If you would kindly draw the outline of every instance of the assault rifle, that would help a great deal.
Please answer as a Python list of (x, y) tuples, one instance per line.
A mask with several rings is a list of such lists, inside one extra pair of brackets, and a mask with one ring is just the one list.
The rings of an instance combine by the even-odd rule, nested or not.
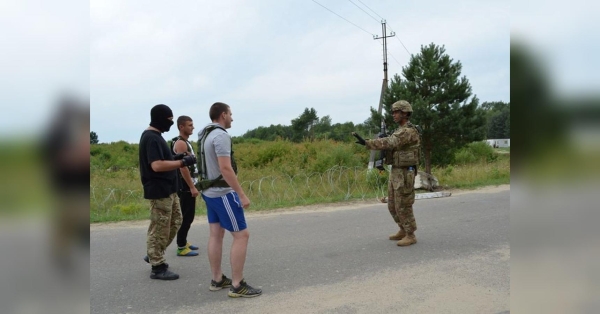
[[(375, 161), (375, 166), (378, 170), (383, 171), (385, 170), (384, 164), (385, 152), (383, 149), (382, 151), (380, 151), (379, 159)], [(381, 122), (380, 133), (378, 134), (378, 138), (384, 138), (388, 136), (386, 128), (385, 120), (384, 122), (383, 118)]]

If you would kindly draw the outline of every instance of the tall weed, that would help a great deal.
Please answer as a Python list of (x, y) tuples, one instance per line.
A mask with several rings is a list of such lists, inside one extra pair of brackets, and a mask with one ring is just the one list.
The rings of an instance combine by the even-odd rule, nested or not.
[[(388, 171), (366, 170), (370, 152), (362, 146), (351, 143), (341, 143), (329, 140), (320, 140), (295, 143), (283, 140), (270, 141), (240, 140), (236, 138), (234, 144), (235, 157), (238, 164), (238, 179), (252, 202), (251, 210), (256, 210), (358, 199), (377, 199), (387, 194)], [(140, 219), (148, 219), (148, 200), (143, 199), (143, 192), (138, 170), (138, 145), (124, 142), (91, 145), (90, 205), (91, 209), (90, 218), (92, 222)], [(433, 173), (444, 187), (466, 188), (481, 185), (508, 183), (510, 179), (509, 153), (491, 159), (485, 148), (475, 145), (466, 147), (462, 154), (469, 157), (458, 157), (464, 163), (444, 168), (434, 168)], [(204, 202), (198, 197), (197, 202), (197, 213), (202, 214), (206, 212)]]

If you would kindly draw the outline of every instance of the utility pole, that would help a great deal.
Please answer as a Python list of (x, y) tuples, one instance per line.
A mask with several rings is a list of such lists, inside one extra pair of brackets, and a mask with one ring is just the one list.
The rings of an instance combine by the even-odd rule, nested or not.
[[(378, 110), (378, 114), (380, 115), (382, 114), (383, 100), (384, 95), (387, 89), (388, 84), (387, 61), (387, 37), (394, 37), (396, 33), (392, 32), (387, 36), (386, 29), (386, 21), (382, 19), (382, 32), (383, 36), (379, 37), (378, 35), (374, 35), (374, 40), (383, 39), (383, 58), (384, 78), (382, 84)], [(368, 166), (368, 169), (372, 169), (374, 165), (374, 161), (376, 153), (376, 150), (371, 150), (370, 158)], [(384, 120), (382, 117), (381, 124), (381, 130), (384, 124)]]

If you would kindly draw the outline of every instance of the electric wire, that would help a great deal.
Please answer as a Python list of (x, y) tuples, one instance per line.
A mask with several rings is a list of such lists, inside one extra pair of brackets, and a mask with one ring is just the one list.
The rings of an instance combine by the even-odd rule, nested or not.
[[(372, 12), (383, 20), (386, 20), (382, 17), (368, 6), (366, 4), (359, 0), (355, 0), (359, 2), (367, 8)], [(404, 48), (410, 56), (411, 55), (413, 55), (410, 52), (399, 38), (398, 36), (394, 36)], [(389, 24), (388, 25), (389, 27), (392, 32), (395, 32)], [(373, 18), (370, 14), (367, 13), (367, 14)], [(348, 1), (352, 2), (354, 4), (351, 0)]]
[(380, 23), (380, 21), (378, 20), (363, 9), (351, 0), (347, 0), (350, 2), (362, 11), (373, 19), (377, 22)]
[(375, 36), (374, 34), (367, 31), (354, 23), (350, 21), (338, 14), (321, 4), (314, 0), (311, 0), (314, 2), (332, 13), (346, 21), (351, 24), (365, 32), (373, 36)]
[[(394, 36), (400, 43), (402, 45), (409, 55), (412, 55), (403, 43), (398, 37), (399, 36)], [(392, 28), (392, 27), (388, 25), (391, 31), (395, 33), (396, 33)]]
[(359, 2), (369, 9), (372, 12), (376, 15), (380, 17), (383, 21), (385, 19), (378, 14), (365, 4), (362, 1), (358, 0), (357, 1)]

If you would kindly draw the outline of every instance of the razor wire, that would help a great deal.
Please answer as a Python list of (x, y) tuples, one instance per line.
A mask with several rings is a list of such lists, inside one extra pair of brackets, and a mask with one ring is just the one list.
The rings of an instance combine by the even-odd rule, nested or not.
[[(387, 181), (389, 176), (388, 172), (380, 172), (374, 169), (370, 170), (360, 167), (335, 166), (323, 172), (302, 172), (292, 175), (282, 173), (252, 178), (241, 179), (240, 184), (252, 202), (254, 208), (271, 208), (328, 202), (356, 200), (377, 200), (387, 195)], [(147, 207), (143, 195), (143, 189), (121, 189), (101, 186), (104, 182), (94, 185), (90, 184), (90, 205), (97, 214), (107, 214), (112, 211), (118, 211), (120, 207), (130, 204), (139, 204), (145, 208)], [(197, 202), (197, 208), (205, 206), (202, 202)]]

